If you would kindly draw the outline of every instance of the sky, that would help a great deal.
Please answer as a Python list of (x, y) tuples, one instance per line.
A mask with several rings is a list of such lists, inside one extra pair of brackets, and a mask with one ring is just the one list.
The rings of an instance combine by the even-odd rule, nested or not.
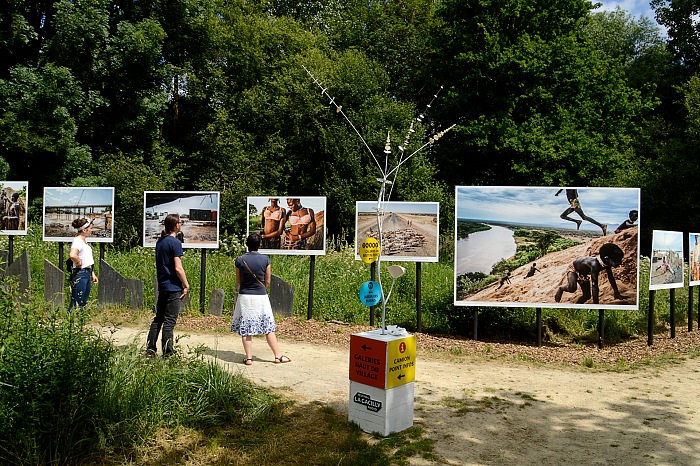
[[(560, 218), (560, 214), (570, 206), (564, 190), (556, 197), (557, 187), (473, 187), (457, 187), (457, 218), (462, 219), (469, 219), (550, 227), (575, 227), (574, 223)], [(635, 188), (577, 188), (582, 209), (587, 216), (608, 225), (610, 232), (628, 218), (630, 210), (640, 210), (639, 190)], [(583, 222), (581, 230), (597, 230), (598, 227), (588, 222)], [(581, 219), (576, 213), (571, 213), (570, 218)]]
[[(388, 201), (383, 203), (383, 208), (385, 212), (401, 213), (430, 214), (437, 215), (439, 211), (439, 203), (433, 202), (410, 202)], [(361, 212), (376, 212), (377, 201), (356, 201), (356, 211)]]
[(218, 193), (214, 194), (200, 195), (189, 197), (178, 197), (182, 192), (172, 192), (174, 200), (163, 204), (157, 205), (152, 208), (153, 211), (183, 214), (189, 214), (190, 209), (194, 209), (218, 211), (219, 205)]
[(683, 252), (683, 242), (684, 238), (682, 232), (654, 230), (653, 235), (652, 249), (655, 251), (665, 251), (669, 250), (681, 253)]
[(114, 187), (95, 188), (71, 187), (58, 187), (50, 188), (46, 187), (44, 191), (44, 206), (74, 206), (97, 205), (114, 205)]
[[(638, 20), (640, 16), (645, 16), (651, 20), (660, 27), (663, 34), (665, 35), (665, 29), (656, 22), (654, 11), (650, 8), (650, 1), (640, 0), (603, 1), (601, 0), (597, 1), (603, 5), (592, 12), (607, 11), (614, 11), (618, 6)], [(592, 2), (596, 4), (595, 0)]]

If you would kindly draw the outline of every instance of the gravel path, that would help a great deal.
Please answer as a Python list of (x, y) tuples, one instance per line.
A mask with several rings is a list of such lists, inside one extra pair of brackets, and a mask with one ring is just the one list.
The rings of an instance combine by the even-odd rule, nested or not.
[[(603, 371), (576, 365), (536, 363), (519, 353), (500, 355), (493, 345), (489, 353), (485, 342), (478, 351), (437, 351), (432, 342), (429, 349), (421, 348), (427, 337), (419, 335), (415, 388), (414, 423), (423, 426), (426, 435), (436, 441), (435, 452), (441, 459), (441, 465), (509, 465), (532, 464), (559, 465), (700, 465), (696, 447), (700, 442), (700, 402), (697, 395), (700, 385), (700, 358), (676, 358), (675, 363), (653, 364), (631, 371)], [(178, 341), (182, 348), (206, 345), (208, 354), (232, 371), (239, 371), (252, 380), (303, 403), (320, 402), (346, 412), (348, 400), (349, 334), (366, 328), (302, 322), (291, 318), (292, 323), (281, 322), (278, 330), (283, 351), (294, 361), (288, 364), (275, 364), (263, 337), (254, 341), (254, 364), (244, 367), (240, 337), (227, 333), (196, 330), (184, 319), (175, 334), (187, 334)], [(139, 343), (145, 340), (145, 329), (121, 328), (112, 335), (116, 344), (122, 344), (134, 339)], [(680, 335), (676, 343), (690, 347), (696, 342), (695, 334)], [(305, 338), (291, 329), (299, 326), (313, 328), (314, 336)], [(419, 458), (411, 458), (411, 465), (435, 464)], [(674, 346), (660, 337), (657, 344)], [(654, 356), (657, 349), (645, 348)], [(549, 347), (549, 352), (566, 351)], [(525, 352), (528, 347), (516, 344)]]

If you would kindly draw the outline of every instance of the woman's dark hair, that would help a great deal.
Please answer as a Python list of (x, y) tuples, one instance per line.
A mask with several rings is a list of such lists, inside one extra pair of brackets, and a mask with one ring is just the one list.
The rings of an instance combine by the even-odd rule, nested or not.
[(77, 218), (71, 222), (72, 227), (78, 231), (82, 231), (83, 227), (90, 221), (86, 218)]
[(175, 229), (180, 220), (179, 214), (168, 214), (163, 221), (164, 229), (161, 233), (161, 238), (167, 236), (172, 233)]
[(246, 241), (246, 245), (249, 251), (256, 251), (260, 248), (261, 239), (260, 235), (256, 233), (252, 233), (247, 237)]

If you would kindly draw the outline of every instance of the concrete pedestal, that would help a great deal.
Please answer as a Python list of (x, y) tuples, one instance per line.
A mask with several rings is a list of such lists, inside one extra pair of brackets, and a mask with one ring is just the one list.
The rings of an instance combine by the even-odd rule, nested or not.
[(350, 381), (349, 400), (349, 420), (356, 423), (366, 432), (376, 432), (384, 436), (407, 429), (413, 425), (415, 366), (416, 360), (416, 340), (414, 335), (397, 336), (388, 334), (381, 335), (381, 329), (351, 335), (349, 377)]

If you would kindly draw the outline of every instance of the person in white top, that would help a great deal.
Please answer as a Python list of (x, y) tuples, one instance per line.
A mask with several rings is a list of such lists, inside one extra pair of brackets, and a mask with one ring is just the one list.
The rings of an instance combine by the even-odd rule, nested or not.
[(81, 218), (74, 220), (71, 225), (78, 231), (71, 245), (70, 254), (70, 258), (73, 263), (73, 268), (70, 275), (71, 291), (71, 298), (68, 313), (76, 306), (84, 308), (88, 300), (91, 289), (93, 283), (98, 283), (98, 278), (93, 270), (94, 260), (91, 247), (87, 243), (87, 239), (92, 233), (93, 228), (92, 221), (85, 218)]

